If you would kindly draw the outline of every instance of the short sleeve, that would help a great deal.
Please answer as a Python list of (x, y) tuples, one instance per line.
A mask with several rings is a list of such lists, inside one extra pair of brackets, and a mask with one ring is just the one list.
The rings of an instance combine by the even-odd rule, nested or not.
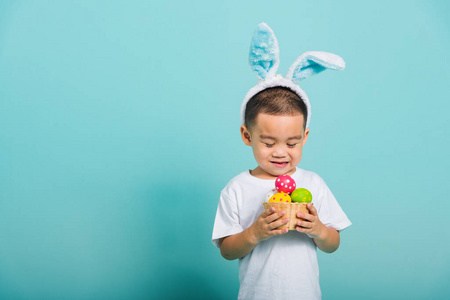
[(318, 214), (319, 218), (324, 225), (328, 227), (331, 227), (339, 231), (343, 230), (352, 224), (342, 209), (327, 185), (322, 178), (320, 184), (319, 201)]
[(215, 246), (219, 248), (219, 239), (228, 236), (238, 233), (242, 232), (243, 228), (239, 222), (239, 216), (238, 211), (237, 202), (232, 200), (227, 197), (225, 192), (222, 191), (219, 202), (216, 214), (214, 226), (213, 230), (212, 241)]

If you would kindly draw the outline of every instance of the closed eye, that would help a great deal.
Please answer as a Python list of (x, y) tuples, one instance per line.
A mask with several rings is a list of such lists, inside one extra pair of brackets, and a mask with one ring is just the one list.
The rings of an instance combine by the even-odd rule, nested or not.
[(269, 148), (272, 148), (270, 147), (274, 146), (274, 144), (264, 143), (265, 146)]
[(296, 143), (294, 144), (287, 144), (288, 147), (293, 148), (298, 144)]

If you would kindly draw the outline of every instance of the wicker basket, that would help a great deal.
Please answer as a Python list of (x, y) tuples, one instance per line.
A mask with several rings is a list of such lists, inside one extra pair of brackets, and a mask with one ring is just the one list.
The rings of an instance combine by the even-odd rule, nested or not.
[(289, 223), (279, 227), (279, 229), (287, 228), (290, 230), (295, 230), (297, 222), (300, 219), (295, 215), (299, 212), (305, 213), (309, 213), (309, 211), (307, 207), (307, 203), (293, 203), (273, 202), (265, 202), (264, 201), (263, 206), (266, 211), (269, 208), (273, 207), (275, 208), (275, 212), (284, 211), (285, 211), (285, 217), (289, 218)]

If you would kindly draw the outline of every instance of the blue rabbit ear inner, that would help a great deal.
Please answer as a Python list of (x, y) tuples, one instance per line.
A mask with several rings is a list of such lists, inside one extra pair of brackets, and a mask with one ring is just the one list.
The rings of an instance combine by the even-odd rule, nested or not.
[(313, 61), (308, 61), (308, 64), (305, 65), (301, 64), (298, 65), (293, 72), (292, 81), (297, 82), (298, 82), (313, 75), (321, 72), (327, 69), (327, 68)]
[(258, 24), (258, 26), (253, 35), (250, 48), (249, 58), (249, 62), (252, 69), (256, 74), (259, 79), (266, 79), (266, 78), (274, 75), (277, 70), (279, 63), (279, 52), (278, 43), (276, 38), (272, 30), (264, 23)]
[(345, 67), (345, 63), (343, 59), (339, 56), (335, 54), (326, 52), (318, 51), (311, 51), (301, 54), (291, 66), (286, 76), (288, 78), (297, 83), (302, 80), (319, 73), (327, 69), (338, 70), (343, 70)]

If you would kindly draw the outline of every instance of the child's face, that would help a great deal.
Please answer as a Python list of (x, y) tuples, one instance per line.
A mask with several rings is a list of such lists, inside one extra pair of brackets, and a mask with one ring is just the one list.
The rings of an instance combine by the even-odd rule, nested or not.
[(300, 163), (302, 155), (302, 149), (306, 142), (309, 133), (309, 129), (304, 130), (303, 127), (304, 122), (303, 115), (299, 114), (294, 116), (282, 115), (277, 116), (262, 113), (257, 116), (255, 123), (250, 130), (245, 126), (241, 126), (241, 135), (245, 144), (252, 147), (254, 156), (259, 166), (251, 172), (253, 176), (264, 179), (272, 179), (285, 174), (290, 175), (295, 172), (296, 166)]

